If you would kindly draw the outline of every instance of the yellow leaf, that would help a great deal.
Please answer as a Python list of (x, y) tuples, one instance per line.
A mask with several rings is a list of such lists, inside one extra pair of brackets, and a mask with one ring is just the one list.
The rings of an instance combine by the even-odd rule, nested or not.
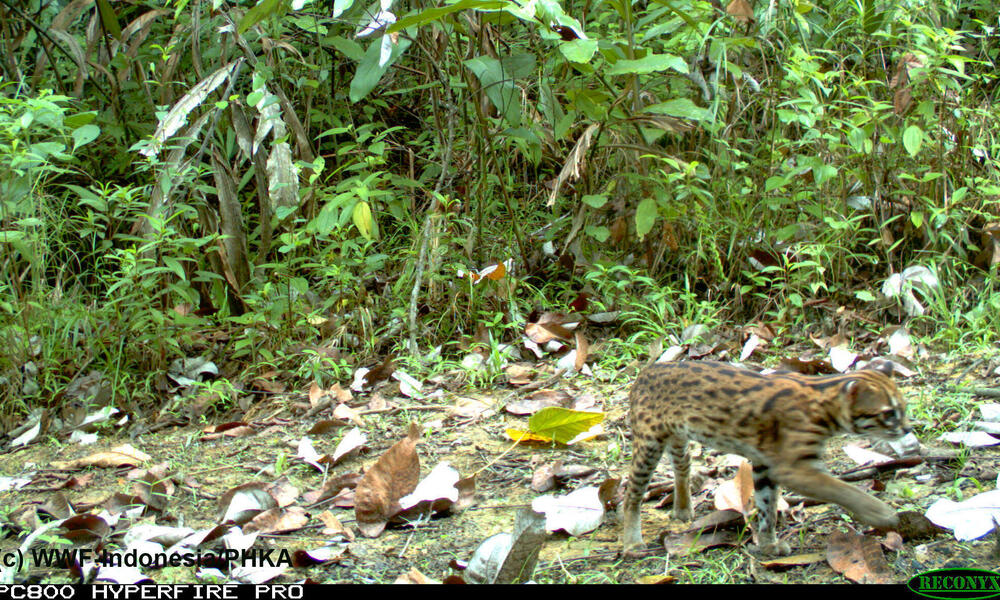
[[(535, 434), (550, 436), (561, 444), (573, 443), (601, 433), (598, 431), (589, 432), (604, 420), (605, 414), (601, 412), (585, 411), (580, 411), (558, 407), (547, 407), (535, 413), (529, 420), (529, 427)], [(582, 437), (577, 437), (585, 433), (589, 434)]]
[(551, 442), (552, 438), (530, 432), (513, 429), (507, 429), (506, 433), (509, 438), (514, 441), (543, 442)]
[(359, 232), (369, 241), (373, 239), (374, 233), (374, 222), (372, 216), (370, 205), (364, 201), (359, 201), (354, 207), (352, 214), (352, 218), (355, 225)]

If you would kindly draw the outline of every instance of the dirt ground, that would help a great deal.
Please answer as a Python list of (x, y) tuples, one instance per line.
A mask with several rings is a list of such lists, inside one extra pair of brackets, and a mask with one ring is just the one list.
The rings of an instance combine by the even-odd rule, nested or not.
[[(301, 495), (322, 485), (323, 473), (295, 458), (297, 443), (324, 414), (304, 419), (291, 398), (272, 398), (248, 436), (203, 440), (205, 424), (176, 427), (130, 437), (127, 430), (102, 429), (98, 443), (82, 446), (50, 436), (0, 456), (0, 476), (29, 475), (31, 484), (0, 493), (4, 534), (0, 552), (11, 553), (41, 524), (60, 515), (61, 494), (73, 512), (99, 512), (113, 494), (136, 494), (135, 469), (90, 467), (65, 470), (53, 469), (53, 461), (70, 461), (127, 443), (152, 457), (141, 467), (164, 462), (173, 485), (164, 507), (128, 522), (121, 522), (95, 539), (79, 540), (76, 547), (120, 547), (131, 528), (142, 522), (210, 529), (221, 521), (220, 496), (233, 487), (255, 481), (288, 483), (298, 493), (292, 503), (304, 508), (309, 520), (287, 533), (262, 535), (256, 544), (295, 551), (336, 544), (340, 555), (323, 565), (288, 568), (273, 582), (390, 583), (415, 570), (434, 581), (462, 575), (461, 568), (486, 537), (511, 529), (516, 512), (540, 494), (529, 488), (536, 469), (554, 461), (590, 467), (591, 473), (560, 481), (556, 494), (623, 476), (628, 452), (624, 386), (580, 387), (563, 382), (560, 387), (598, 397), (607, 415), (604, 436), (567, 447), (520, 445), (513, 449), (504, 429), (525, 426), (527, 418), (505, 413), (499, 404), (495, 414), (476, 418), (457, 417), (444, 410), (456, 401), (452, 395), (437, 400), (443, 409), (405, 410), (411, 399), (396, 397), (399, 409), (364, 416), (368, 441), (364, 452), (331, 468), (328, 477), (369, 468), (391, 445), (404, 437), (411, 420), (425, 427), (418, 449), (422, 476), (441, 461), (448, 461), (464, 478), (476, 472), (474, 505), (460, 512), (417, 523), (391, 526), (376, 538), (364, 538), (355, 528), (354, 511), (324, 502), (310, 505)], [(660, 539), (675, 543), (673, 552), (657, 551), (641, 559), (620, 556), (620, 523), (612, 511), (595, 531), (576, 537), (553, 533), (544, 545), (533, 579), (541, 583), (675, 582), (680, 583), (847, 583), (849, 579), (830, 564), (831, 540), (838, 533), (867, 532), (838, 506), (808, 505), (793, 497), (779, 527), (801, 564), (773, 564), (751, 553), (748, 533), (738, 526), (717, 546), (693, 552), (677, 551), (676, 542), (687, 525), (670, 519), (669, 502), (659, 509), (660, 498), (643, 504), (643, 528), (647, 542)], [(923, 513), (934, 500), (957, 488), (967, 496), (994, 487), (1000, 458), (996, 449), (977, 449), (965, 454), (924, 439), (926, 455), (954, 454), (956, 461), (929, 461), (853, 484), (889, 489), (878, 493), (898, 508)], [(974, 542), (957, 542), (948, 531), (920, 539), (894, 539), (869, 530), (864, 538), (878, 540), (889, 582), (904, 583), (915, 574), (938, 568), (962, 567), (1000, 570), (1000, 533)], [(737, 475), (732, 459), (705, 450), (694, 461), (705, 476), (695, 516), (711, 514), (716, 487)], [(49, 582), (79, 581), (79, 570), (32, 565), (17, 575), (16, 581)], [(195, 567), (181, 566), (143, 571), (157, 583), (195, 582)], [(318, 514), (328, 510), (353, 533), (353, 540), (324, 534)], [(856, 468), (840, 450), (845, 440), (837, 440), (828, 448), (827, 463), (834, 474)], [(331, 452), (346, 428), (311, 436), (319, 453)], [(55, 532), (35, 544), (63, 548)], [(653, 482), (669, 482), (669, 469), (663, 464)], [(509, 396), (506, 390), (493, 398), (477, 396), (488, 404)]]

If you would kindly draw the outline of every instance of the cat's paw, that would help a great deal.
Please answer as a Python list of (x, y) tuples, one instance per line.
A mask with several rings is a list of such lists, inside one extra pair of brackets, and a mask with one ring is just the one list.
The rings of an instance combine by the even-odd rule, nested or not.
[(693, 511), (690, 507), (684, 508), (678, 508), (676, 506), (673, 510), (673, 517), (674, 519), (686, 522), (689, 521), (693, 518)]
[[(628, 558), (638, 558), (650, 555), (658, 550), (657, 548), (647, 546), (640, 541), (639, 545), (626, 546), (623, 550), (623, 557)], [(662, 548), (658, 549), (662, 550)]]
[(753, 550), (755, 554), (763, 556), (785, 556), (791, 554), (791, 547), (786, 541), (774, 541), (773, 542), (760, 544), (756, 545)]
[(855, 516), (864, 523), (880, 529), (892, 529), (898, 526), (899, 522), (899, 515), (892, 507), (880, 501), (874, 501), (871, 506), (867, 506), (857, 512)]

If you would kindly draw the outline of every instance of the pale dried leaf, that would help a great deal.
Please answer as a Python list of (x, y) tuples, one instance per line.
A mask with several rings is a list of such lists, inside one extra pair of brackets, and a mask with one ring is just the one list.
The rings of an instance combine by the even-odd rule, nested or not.
[(555, 181), (546, 206), (553, 206), (562, 187), (567, 180), (580, 178), (581, 170), (583, 166), (594, 135), (600, 129), (600, 124), (594, 123), (585, 129), (568, 155), (563, 167)]
[(189, 114), (202, 103), (209, 94), (220, 85), (235, 71), (235, 67), (243, 61), (242, 58), (226, 64), (192, 87), (181, 99), (177, 101), (168, 113), (160, 122), (153, 135), (151, 144), (144, 148), (140, 153), (148, 157), (152, 157), (159, 153), (165, 141), (184, 125)]

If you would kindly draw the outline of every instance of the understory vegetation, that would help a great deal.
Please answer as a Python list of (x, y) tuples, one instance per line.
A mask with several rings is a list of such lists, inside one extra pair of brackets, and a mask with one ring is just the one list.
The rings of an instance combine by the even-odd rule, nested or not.
[[(415, 566), (442, 579), (486, 537), (511, 526), (513, 506), (529, 506), (534, 492), (584, 480), (601, 485), (591, 537), (547, 537), (536, 581), (827, 582), (834, 578), (886, 582), (943, 565), (994, 568), (986, 545), (959, 536), (914, 547), (910, 537), (847, 536), (841, 514), (801, 504), (784, 513), (796, 549), (820, 549), (790, 575), (743, 552), (745, 521), (720, 552), (672, 562), (671, 555), (622, 560), (616, 530), (598, 529), (629, 448), (624, 393), (647, 361), (704, 358), (841, 373), (873, 358), (894, 361), (918, 436), (926, 445), (982, 416), (981, 430), (946, 440), (973, 448), (996, 443), (1000, 408), (972, 401), (997, 395), (1000, 312), (1000, 19), (990, 0), (422, 0), (406, 3), (389, 0), (0, 0), (0, 424), (11, 459), (5, 466), (0, 521), (9, 544), (35, 542), (42, 518), (70, 519), (78, 510), (56, 490), (93, 487), (117, 495), (125, 481), (107, 470), (166, 460), (130, 479), (147, 511), (211, 531), (229, 518), (223, 497), (303, 498), (293, 525), (269, 523), (265, 533), (344, 537), (328, 581), (390, 582)], [(397, 497), (412, 492), (420, 472), (417, 441), (427, 457), (452, 460), (465, 488), (450, 522), (431, 524), (429, 511), (359, 541), (327, 510), (321, 535), (304, 508), (352, 508), (364, 457), (405, 463)], [(997, 459), (941, 448), (872, 474), (863, 460), (848, 471), (912, 514), (943, 498), (961, 501), (995, 486)], [(701, 494), (743, 486), (744, 496), (727, 510), (749, 514), (750, 470), (708, 453), (698, 456), (710, 471)], [(595, 419), (548, 437), (530, 436), (565, 425), (510, 424), (547, 404)], [(818, 553), (881, 553), (895, 551), (894, 562), (855, 576)], [(91, 454), (77, 436), (87, 427), (147, 444)], [(187, 581), (187, 569), (160, 580)]]
[[(409, 6), (299, 0), (137, 2), (126, 5), (36, 0), (4, 4), (0, 130), (0, 366), (3, 413), (8, 420), (56, 397), (79, 374), (95, 369), (108, 375), (115, 401), (142, 406), (156, 399), (158, 376), (176, 359), (210, 352), (236, 380), (274, 369), (291, 386), (346, 379), (354, 367), (391, 357), (425, 370), (479, 346), (485, 355), (521, 338), (526, 315), (535, 309), (570, 312), (583, 292), (591, 311), (621, 311), (598, 333), (619, 360), (647, 357), (650, 343), (702, 323), (736, 339), (742, 326), (765, 324), (780, 341), (903, 324), (926, 341), (977, 347), (994, 344), (1000, 306), (995, 264), (999, 261), (996, 14), (991, 2), (842, 0), (833, 3), (664, 0), (637, 3), (476, 0)], [(886, 293), (885, 281), (913, 266), (923, 275)], [(476, 280), (491, 265), (505, 265), (500, 278)]]

